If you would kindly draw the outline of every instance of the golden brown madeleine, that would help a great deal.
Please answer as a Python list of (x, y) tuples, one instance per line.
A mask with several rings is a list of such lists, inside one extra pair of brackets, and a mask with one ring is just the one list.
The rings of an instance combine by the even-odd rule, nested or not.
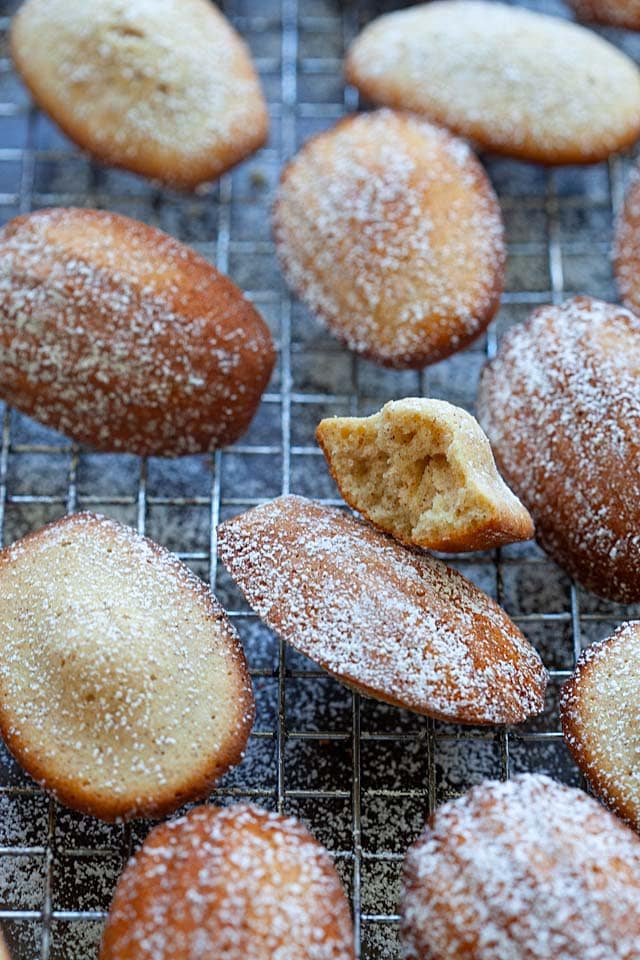
[(502, 341), (496, 358), (483, 369), (478, 396), (478, 417), (489, 438), (502, 475), (533, 515), (537, 539), (543, 548), (581, 584), (601, 596), (621, 602), (640, 601), (640, 319), (623, 308), (580, 296), (560, 306), (546, 306), (536, 310), (527, 322), (512, 329)]
[(206, 451), (234, 441), (247, 429), (271, 373), (275, 357), (270, 332), (261, 317), (232, 282), (191, 249), (156, 229), (120, 215), (94, 210), (57, 208), (17, 217), (0, 231), (0, 397), (34, 418), (98, 449), (160, 455), (176, 455)]
[(525, 774), (505, 783), (487, 781), (473, 788), (469, 793), (437, 809), (417, 842), (410, 848), (405, 863), (400, 926), (407, 960), (586, 960), (637, 960), (640, 940), (640, 842), (634, 833), (583, 792), (554, 782), (546, 776)]
[(268, 121), (265, 101), (246, 45), (215, 5), (201, 0), (26, 0), (11, 24), (11, 51), (17, 68), (37, 102), (71, 139), (99, 160), (187, 189), (215, 178), (260, 147), (267, 137)]
[(378, 104), (413, 110), (465, 137), (469, 137), (482, 148), (531, 161), (552, 164), (597, 162), (633, 143), (640, 134), (640, 73), (632, 60), (593, 32), (567, 21), (507, 5), (479, 0), (441, 0), (382, 16), (369, 24), (354, 42), (346, 59), (346, 77), (365, 97)]
[(329, 130), (309, 140), (283, 172), (274, 210), (274, 231), (278, 255), (287, 282), (340, 341), (354, 351), (384, 366), (419, 369), (465, 347), (483, 331), (497, 310), (503, 286), (504, 258), (503, 226), (497, 200), (482, 167), (467, 146), (444, 131), (408, 114), (385, 110), (348, 117)]
[(569, 5), (574, 9), (578, 17), (582, 20), (634, 30), (640, 30), (640, 0), (568, 0)]
[(0, 960), (12, 960), (9, 953), (4, 939), (0, 932)]
[(640, 751), (640, 728), (638, 724), (640, 709), (640, 621), (624, 623), (608, 638), (589, 646), (579, 657), (574, 674), (563, 687), (560, 708), (563, 732), (568, 748), (597, 796), (636, 829), (640, 831), (640, 771), (637, 764)]
[(407, 398), (387, 403), (378, 413), (368, 417), (335, 417), (322, 420), (316, 431), (316, 436), (342, 495), (348, 504), (381, 529), (406, 543), (435, 550), (455, 552), (486, 549), (532, 538), (533, 524), (529, 514), (498, 474), (489, 443), (476, 420), (463, 409), (443, 401), (423, 398)]
[(102, 940), (100, 960), (306, 960), (354, 960), (353, 933), (349, 906), (331, 858), (299, 821), (243, 804), (226, 808), (198, 807), (179, 819), (156, 827), (126, 868), (118, 884)]
[(254, 715), (251, 685), (239, 640), (224, 611), (201, 580), (165, 549), (111, 520), (85, 513), (69, 516), (28, 535), (0, 553), (0, 730), (10, 750), (30, 775), (71, 808), (108, 820), (146, 816), (159, 817), (176, 809), (186, 801), (205, 797), (217, 779), (242, 758)]
[(640, 172), (636, 166), (631, 176), (621, 214), (616, 224), (614, 250), (614, 270), (624, 304), (636, 314), (640, 314)]
[(362, 694), (429, 716), (466, 724), (516, 723), (542, 711), (547, 675), (538, 655), (500, 607), (471, 582), (433, 557), (406, 547), (346, 513), (297, 496), (285, 496), (255, 508), (219, 526), (219, 556), (259, 617), (291, 646), (310, 658), (339, 680)]

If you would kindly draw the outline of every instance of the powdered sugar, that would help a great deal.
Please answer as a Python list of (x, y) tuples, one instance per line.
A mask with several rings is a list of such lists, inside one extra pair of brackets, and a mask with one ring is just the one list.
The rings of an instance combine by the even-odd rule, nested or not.
[(451, 957), (463, 960), (634, 960), (640, 956), (640, 840), (584, 793), (562, 786), (543, 776), (523, 775), (506, 783), (486, 782), (464, 796), (441, 807), (407, 856), (402, 910), (405, 947), (408, 960)]
[(561, 713), (564, 735), (571, 752), (595, 791), (605, 802), (637, 828), (640, 824), (640, 702), (638, 698), (640, 683), (640, 625), (637, 621), (624, 624), (609, 638), (593, 644), (582, 653), (577, 664), (575, 674), (562, 690)]
[(353, 43), (347, 58), (347, 76), (366, 96), (383, 105), (413, 109), (490, 149), (541, 162), (563, 163), (599, 160), (635, 140), (639, 132), (640, 76), (634, 62), (594, 33), (556, 17), (549, 17), (513, 6), (479, 0), (446, 0), (417, 6), (375, 19)]
[(223, 613), (201, 583), (171, 555), (116, 523), (79, 513), (13, 545), (0, 558), (0, 612), (2, 651), (0, 656), (1, 722), (4, 738), (28, 771), (72, 806), (110, 819), (177, 808), (185, 798), (202, 793), (229, 765), (239, 759), (252, 719), (252, 698), (238, 639)]
[(348, 515), (291, 495), (261, 506), (219, 527), (219, 549), (221, 558), (257, 613), (293, 646), (342, 680), (376, 697), (430, 715), (467, 722), (484, 723), (516, 722), (542, 709), (546, 674), (538, 657), (503, 611), (476, 587), (432, 557), (411, 550)]
[(498, 464), (507, 481), (533, 515), (540, 544), (578, 580), (596, 593), (628, 603), (640, 598), (640, 378), (640, 319), (621, 308), (583, 297), (567, 302), (562, 307), (548, 306), (536, 311), (527, 323), (510, 332), (501, 345), (498, 355), (483, 371), (478, 400), (478, 416), (493, 445)]
[(40, 212), (8, 226), (0, 236), (0, 360), (3, 366), (2, 395), (26, 413), (65, 433), (103, 449), (176, 454), (201, 451), (235, 438), (248, 424), (270, 372), (273, 356), (269, 333), (261, 319), (236, 288), (197, 255), (168, 236), (129, 219), (97, 211), (55, 210)]
[(106, 0), (100, 3), (83, 0), (28, 0), (16, 19), (11, 33), (15, 60), (35, 95), (75, 140), (109, 161), (162, 179), (190, 185), (217, 175), (258, 147), (266, 136), (267, 118), (261, 90), (244, 43), (215, 6), (201, 0)]
[(299, 822), (246, 805), (223, 809), (200, 808), (155, 830), (129, 865), (118, 886), (101, 953), (102, 960), (113, 960), (126, 954), (154, 960), (167, 960), (176, 956), (213, 957), (240, 960), (352, 960), (353, 940), (348, 905), (329, 857)]
[(451, 353), (479, 334), (494, 314), (501, 286), (504, 257), (501, 217), (492, 189), (468, 147), (437, 128), (410, 116), (384, 111), (349, 118), (309, 142), (284, 172), (274, 212), (274, 225), (278, 252), (287, 281), (350, 348), (390, 366), (419, 367)]

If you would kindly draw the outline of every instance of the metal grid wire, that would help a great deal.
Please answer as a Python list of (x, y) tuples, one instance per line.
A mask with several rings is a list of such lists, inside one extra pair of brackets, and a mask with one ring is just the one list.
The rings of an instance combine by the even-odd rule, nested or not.
[[(583, 644), (605, 635), (634, 611), (598, 600), (577, 588), (532, 544), (454, 558), (455, 564), (501, 602), (542, 654), (552, 675), (546, 712), (518, 729), (463, 728), (426, 719), (353, 695), (282, 644), (251, 615), (215, 557), (217, 522), (263, 500), (289, 491), (340, 502), (313, 439), (314, 426), (323, 415), (372, 413), (387, 399), (416, 394), (442, 397), (473, 410), (479, 369), (505, 329), (539, 304), (580, 292), (615, 298), (608, 256), (612, 218), (621, 200), (629, 157), (592, 167), (553, 170), (485, 157), (503, 206), (509, 244), (508, 286), (498, 318), (485, 337), (468, 350), (421, 373), (383, 371), (344, 352), (287, 293), (276, 268), (269, 230), (269, 209), (280, 166), (307, 137), (358, 106), (355, 92), (342, 84), (341, 62), (345, 44), (370, 17), (400, 3), (339, 3), (335, 0), (231, 0), (222, 6), (252, 47), (270, 104), (272, 128), (268, 146), (209, 190), (191, 197), (157, 189), (142, 179), (91, 164), (33, 107), (8, 62), (6, 33), (15, 2), (0, 4), (0, 216), (3, 222), (16, 214), (49, 205), (87, 205), (121, 211), (165, 229), (196, 248), (243, 287), (270, 324), (279, 347), (279, 366), (252, 427), (240, 443), (211, 457), (191, 457), (176, 461), (95, 454), (1, 406), (2, 438), (0, 453), (0, 526), (5, 543), (69, 511), (87, 508), (115, 517), (168, 546), (210, 583), (229, 611), (246, 645), (259, 711), (245, 762), (221, 781), (212, 799), (225, 804), (243, 798), (300, 816), (334, 855), (353, 903), (358, 948), (363, 958), (397, 958), (397, 886), (403, 853), (435, 805), (487, 777), (505, 777), (522, 770), (544, 771), (567, 783), (581, 782), (558, 733), (557, 694)], [(124, 861), (148, 830), (148, 825), (108, 826), (62, 809), (32, 784), (3, 749), (0, 755), (0, 917), (17, 960), (88, 960), (95, 957), (102, 921)], [(640, 60), (639, 38), (604, 31)], [(566, 16), (562, 3), (547, 0), (530, 6)]]

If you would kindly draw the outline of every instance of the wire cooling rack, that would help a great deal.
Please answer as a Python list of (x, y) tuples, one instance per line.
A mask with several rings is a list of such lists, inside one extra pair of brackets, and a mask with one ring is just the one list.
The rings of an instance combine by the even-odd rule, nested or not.
[[(21, 212), (52, 205), (87, 205), (120, 211), (163, 228), (196, 248), (245, 289), (273, 330), (279, 349), (279, 365), (249, 433), (238, 444), (211, 457), (190, 457), (175, 461), (95, 454), (1, 406), (0, 525), (5, 543), (69, 511), (88, 508), (115, 517), (168, 546), (213, 586), (243, 638), (253, 676), (258, 714), (246, 761), (221, 781), (211, 801), (225, 804), (242, 798), (301, 817), (334, 855), (353, 904), (358, 948), (363, 958), (398, 958), (397, 899), (402, 856), (433, 807), (481, 780), (527, 770), (545, 772), (569, 784), (581, 781), (560, 740), (557, 695), (582, 646), (607, 633), (635, 611), (601, 601), (575, 587), (533, 544), (455, 558), (454, 564), (502, 603), (541, 653), (552, 675), (545, 714), (517, 729), (464, 728), (435, 722), (354, 695), (277, 641), (250, 613), (215, 557), (217, 522), (284, 491), (340, 502), (314, 441), (314, 427), (324, 415), (371, 413), (388, 399), (417, 394), (441, 397), (473, 410), (479, 369), (505, 329), (540, 304), (580, 292), (615, 299), (609, 259), (612, 218), (622, 199), (629, 156), (596, 166), (553, 170), (486, 157), (487, 168), (502, 201), (509, 245), (507, 289), (497, 321), (474, 347), (421, 373), (384, 371), (343, 351), (286, 292), (275, 263), (268, 213), (281, 165), (307, 137), (358, 106), (355, 92), (342, 84), (341, 63), (345, 44), (370, 17), (401, 3), (342, 3), (332, 0), (229, 0), (223, 7), (252, 48), (270, 104), (272, 124), (268, 147), (207, 190), (192, 197), (158, 189), (140, 178), (91, 164), (34, 106), (10, 67), (6, 37), (14, 2), (0, 3), (0, 216), (3, 222)], [(95, 957), (104, 915), (125, 859), (147, 833), (149, 825), (109, 826), (64, 810), (42, 793), (2, 749), (0, 756), (0, 917), (16, 960), (90, 960)], [(640, 37), (604, 31), (640, 61)], [(565, 16), (566, 8), (553, 0), (531, 6)]]

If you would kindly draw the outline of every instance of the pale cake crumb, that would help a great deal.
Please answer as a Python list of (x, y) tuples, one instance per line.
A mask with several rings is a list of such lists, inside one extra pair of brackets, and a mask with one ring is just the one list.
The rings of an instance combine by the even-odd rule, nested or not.
[(533, 534), (533, 525), (529, 514), (498, 474), (489, 443), (476, 420), (464, 410), (444, 401), (422, 398), (407, 398), (387, 403), (380, 412), (365, 418), (339, 417), (322, 420), (315, 433), (342, 495), (349, 505), (381, 529), (404, 542), (434, 550), (453, 552), (487, 549), (530, 538)]

